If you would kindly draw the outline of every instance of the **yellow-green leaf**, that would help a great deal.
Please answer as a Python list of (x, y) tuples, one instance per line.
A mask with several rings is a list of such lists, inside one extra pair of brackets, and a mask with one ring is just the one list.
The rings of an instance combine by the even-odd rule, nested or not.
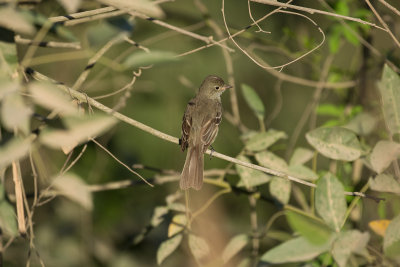
[(163, 261), (177, 249), (182, 240), (182, 234), (180, 234), (173, 236), (173, 237), (166, 240), (167, 241), (162, 242), (157, 251), (157, 264), (160, 265), (161, 265)]
[(363, 151), (355, 133), (345, 128), (337, 127), (324, 127), (322, 128), (318, 128), (307, 133), (306, 136), (307, 141), (320, 153), (325, 156), (332, 159), (338, 160), (349, 161), (353, 161), (357, 159), (362, 155)]
[(398, 74), (385, 64), (383, 71), (382, 77), (378, 85), (382, 99), (382, 105), (384, 117), (386, 123), (389, 129), (392, 134), (400, 133), (400, 78)]
[(241, 85), (242, 93), (246, 101), (249, 106), (253, 111), (258, 118), (262, 120), (264, 118), (265, 110), (264, 105), (260, 98), (254, 89), (248, 85), (244, 84)]
[(61, 176), (56, 177), (53, 182), (53, 186), (59, 194), (64, 196), (75, 202), (80, 205), (84, 208), (90, 211), (92, 210), (93, 206), (92, 194), (86, 184), (81, 178), (76, 175), (71, 173), (68, 173)]
[(318, 181), (316, 190), (315, 195), (315, 206), (318, 213), (322, 218), (331, 228), (337, 232), (339, 232), (342, 226), (346, 211), (347, 207), (344, 192), (343, 186), (337, 178), (331, 174), (327, 173)]

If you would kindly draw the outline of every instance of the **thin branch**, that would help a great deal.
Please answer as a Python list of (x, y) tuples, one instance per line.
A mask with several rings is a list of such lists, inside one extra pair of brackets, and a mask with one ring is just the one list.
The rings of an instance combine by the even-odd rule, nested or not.
[(306, 12), (312, 14), (319, 14), (336, 17), (342, 18), (347, 20), (354, 21), (359, 23), (364, 24), (377, 28), (381, 30), (386, 31), (387, 30), (381, 27), (380, 27), (373, 23), (368, 22), (358, 18), (355, 18), (338, 14), (320, 10), (316, 9), (299, 6), (280, 2), (271, 0), (250, 0), (253, 2), (275, 6), (281, 7), (284, 8), (289, 8), (297, 10)]
[(100, 58), (102, 56), (114, 45), (123, 39), (124, 35), (122, 34), (115, 37), (106, 43), (93, 57), (89, 59), (88, 63), (84, 70), (80, 75), (74, 84), (72, 88), (76, 90), (80, 89), (80, 88), (86, 79), (92, 69), (96, 63)]
[[(60, 171), (60, 175), (62, 175), (69, 171), (78, 161), (83, 155), (86, 150), (87, 146), (87, 144), (85, 144), (82, 149), (81, 151), (76, 158), (72, 161), (68, 167), (64, 169), (64, 165), (63, 167)], [(68, 156), (67, 161), (72, 155), (73, 151), (71, 151)], [(64, 162), (66, 163), (69, 161)]]
[(153, 23), (158, 25), (175, 31), (180, 33), (202, 41), (208, 44), (212, 44), (220, 46), (226, 49), (230, 52), (233, 52), (234, 50), (225, 45), (220, 42), (214, 41), (212, 36), (208, 36), (208, 37), (197, 34), (186, 30), (167, 23), (163, 21), (153, 18), (141, 13), (137, 12), (128, 12), (132, 15), (153, 22)]
[(92, 143), (93, 142), (102, 149), (108, 154), (115, 160), (120, 164), (126, 168), (129, 171), (137, 176), (141, 179), (147, 184), (152, 187), (154, 187), (155, 186), (150, 183), (143, 177), (140, 174), (133, 170), (131, 168), (121, 161), (114, 155), (108, 150), (98, 142), (95, 139), (91, 138)]
[(372, 5), (369, 0), (365, 0), (367, 4), (370, 8), (371, 10), (385, 29), (398, 47), (400, 48), (400, 43), (394, 35), (390, 29), (387, 24), (382, 18)]
[(393, 6), (388, 3), (384, 0), (379, 0), (379, 2), (388, 8), (399, 16), (400, 16), (400, 11)]
[[(320, 47), (321, 47), (325, 40), (325, 35), (321, 28), (310, 18), (302, 14), (294, 12), (286, 11), (281, 11), (282, 7), (280, 7), (274, 10), (263, 17), (260, 19), (265, 19), (266, 17), (278, 12), (285, 13), (287, 13), (304, 17), (313, 23), (318, 29), (322, 35), (322, 39), (320, 43), (315, 47), (309, 51), (293, 60), (289, 62), (282, 65), (272, 67), (267, 65), (264, 65), (259, 62), (255, 59), (245, 50), (236, 42), (229, 30), (229, 28), (226, 21), (225, 10), (225, 0), (222, 0), (222, 15), (224, 24), (229, 37), (236, 46), (250, 59), (256, 64), (260, 67), (264, 69), (269, 68), (276, 68), (281, 70), (286, 66), (297, 61), (311, 53)], [(254, 21), (251, 25), (259, 23), (258, 22), (258, 21)], [(288, 3), (291, 2), (290, 0)]]
[(14, 38), (16, 43), (31, 46), (35, 46), (51, 48), (66, 48), (77, 49), (81, 49), (81, 46), (79, 42), (65, 42), (45, 41), (36, 41), (24, 38), (23, 39), (20, 35), (16, 35)]
[(21, 174), (20, 165), (18, 161), (14, 161), (13, 163), (12, 161), (12, 171), (14, 184), (16, 201), (17, 220), (18, 224), (18, 230), (21, 235), (25, 235), (26, 233), (26, 224), (24, 212), (24, 207), (22, 182), (21, 179), (22, 179)]
[(332, 54), (330, 54), (324, 63), (321, 74), (320, 79), (315, 89), (311, 102), (307, 106), (302, 115), (296, 126), (288, 145), (286, 153), (286, 159), (290, 156), (294, 148), (298, 138), (306, 122), (310, 117), (315, 107), (319, 102), (322, 91), (325, 87), (324, 88), (324, 83), (329, 73), (330, 67), (334, 58)]
[[(365, 39), (355, 30), (347, 24), (347, 22), (343, 19), (338, 17), (338, 21), (359, 40), (361, 44), (368, 48), (372, 53), (378, 56), (383, 60), (397, 72), (400, 72), (399, 68), (384, 55), (382, 53), (379, 49), (376, 48)], [(320, 3), (327, 9), (333, 12), (335, 10), (327, 4), (325, 0), (319, 0)]]
[[(128, 117), (120, 113), (114, 111), (108, 107), (96, 101), (84, 94), (66, 86), (58, 83), (44, 75), (32, 69), (26, 68), (26, 73), (36, 80), (49, 81), (55, 83), (60, 88), (65, 91), (70, 93), (74, 97), (82, 101), (82, 102), (86, 102), (104, 112), (111, 115), (120, 120), (126, 123), (142, 130), (161, 139), (177, 144), (179, 144), (179, 139), (177, 138), (157, 130), (149, 126)], [(208, 149), (205, 153), (224, 160), (243, 166), (253, 169), (257, 170), (292, 181), (298, 183), (311, 187), (315, 188), (316, 185), (285, 173), (261, 166), (247, 162), (242, 161), (232, 157), (222, 154), (218, 152)], [(360, 193), (358, 192), (346, 192), (352, 195)]]
[(109, 6), (110, 7), (106, 7), (92, 10), (81, 12), (70, 14), (66, 15), (68, 16), (63, 16), (53, 17), (49, 18), (50, 21), (55, 23), (57, 22), (61, 22), (70, 20), (75, 19), (92, 16), (109, 12), (117, 10), (116, 8)]

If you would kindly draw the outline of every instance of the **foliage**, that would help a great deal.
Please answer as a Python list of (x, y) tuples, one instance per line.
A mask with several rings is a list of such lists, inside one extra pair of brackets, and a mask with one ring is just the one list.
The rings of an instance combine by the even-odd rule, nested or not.
[[(374, 4), (355, 1), (323, 1), (301, 8), (297, 2), (288, 7), (278, 1), (222, 2), (196, 0), (186, 1), (58, 0), (49, 1), (4, 1), (0, 8), (0, 266), (260, 266), (278, 264), (305, 264), (309, 266), (396, 266), (400, 264), (400, 169), (398, 161), (400, 153), (400, 43), (391, 31), (400, 25), (399, 3), (380, 1)], [(179, 191), (178, 184), (184, 156), (176, 144), (184, 107), (204, 77), (215, 73), (235, 87), (223, 95), (224, 116), (214, 148), (231, 159), (218, 153), (205, 158), (204, 185), (201, 191)]]

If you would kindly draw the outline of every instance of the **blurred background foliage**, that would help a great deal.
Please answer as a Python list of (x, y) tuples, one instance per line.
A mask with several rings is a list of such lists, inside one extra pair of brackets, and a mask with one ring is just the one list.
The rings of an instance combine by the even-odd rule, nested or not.
[[(397, 266), (400, 250), (398, 230), (391, 230), (392, 240), (383, 235), (390, 222), (400, 225), (398, 146), (398, 133), (391, 121), (400, 111), (395, 108), (390, 116), (381, 112), (386, 88), (394, 89), (388, 101), (395, 104), (400, 100), (398, 76), (400, 63), (400, 48), (397, 39), (400, 34), (399, 1), (370, 1), (393, 34), (393, 39), (374, 14), (366, 1), (288, 1), (292, 4), (360, 19), (366, 23), (320, 14), (276, 12), (255, 26), (253, 22), (279, 7), (244, 1), (184, 1), (60, 0), (0, 1), (1, 96), (2, 110), (0, 165), (1, 169), (0, 200), (1, 252), (0, 263), (6, 266), (154, 266), (161, 262), (163, 266), (266, 266), (273, 263), (297, 267), (299, 262), (306, 262), (304, 266)], [(78, 135), (79, 145), (65, 154), (60, 148), (66, 140), (46, 137), (46, 128), (67, 130), (70, 137), (80, 122), (67, 123), (66, 110), (54, 112), (64, 101), (49, 96), (51, 90), (59, 90), (52, 84), (43, 94), (45, 103), (35, 99), (32, 71), (77, 90), (131, 118), (172, 136), (179, 137), (182, 117), (186, 104), (209, 73), (221, 76), (236, 89), (223, 95), (224, 117), (214, 149), (220, 153), (266, 166), (277, 171), (288, 168), (294, 177), (304, 175), (304, 169), (291, 169), (294, 151), (299, 152), (297, 161), (306, 167), (306, 180), (317, 184), (338, 181), (338, 207), (332, 210), (350, 207), (342, 231), (360, 242), (355, 246), (350, 240), (336, 239), (334, 248), (329, 218), (325, 218), (314, 201), (322, 194), (309, 187), (236, 167), (231, 163), (205, 155), (205, 170), (217, 170), (217, 183), (207, 180), (201, 191), (190, 193), (192, 211), (205, 207), (205, 211), (195, 218), (192, 230), (182, 237), (178, 223), (185, 224), (185, 199), (177, 184), (185, 156), (177, 145), (158, 138), (131, 125), (101, 116), (88, 133), (121, 161), (155, 185), (151, 188), (114, 159), (97, 144)], [(20, 236), (21, 226), (17, 227), (13, 166), (20, 171), (32, 217), (27, 217), (27, 233)], [(320, 237), (331, 245), (298, 252), (310, 257), (299, 257), (289, 248), (282, 257), (266, 253), (289, 239), (296, 242), (295, 247), (309, 249), (298, 236), (314, 236)], [(222, 43), (233, 51), (223, 53), (224, 48), (209, 42), (209, 35), (216, 42), (228, 36), (221, 11), (222, 3), (228, 29), (233, 34), (245, 28), (234, 40), (262, 66), (283, 66), (276, 68), (262, 68), (241, 51), (230, 39)], [(354, 138), (358, 155), (354, 158), (336, 158), (324, 150), (322, 143), (343, 145), (344, 154), (354, 145), (339, 139)], [(117, 7), (102, 13), (124, 11), (105, 18), (95, 17), (80, 21), (70, 14), (108, 7)], [(344, 197), (343, 191), (367, 191), (369, 178), (384, 172), (390, 178), (380, 176), (366, 193), (373, 198)], [(39, 133), (40, 140), (29, 141), (23, 153), (8, 145), (13, 138), (26, 138)], [(206, 45), (204, 41), (180, 33), (169, 25), (200, 35), (212, 45), (199, 51), (193, 50)], [(327, 135), (338, 134), (338, 140), (327, 139), (312, 130), (324, 126), (331, 130)], [(87, 115), (97, 109), (80, 100), (74, 107)], [(290, 166), (278, 164), (265, 161), (268, 156), (283, 158)], [(204, 205), (224, 186), (230, 188), (208, 206)], [(117, 189), (107, 190), (100, 187), (117, 181)], [(5, 97), (16, 90), (18, 97), (13, 102)], [(56, 178), (77, 157), (69, 172)], [(351, 132), (336, 132), (337, 126), (346, 126)], [(79, 86), (76, 82), (82, 74), (89, 74)], [(388, 79), (381, 78), (385, 63)], [(337, 247), (350, 247), (348, 255)], [(160, 182), (164, 177), (173, 178), (173, 182)], [(36, 191), (34, 176), (37, 171), (38, 191)], [(104, 98), (100, 97), (114, 92), (123, 88), (120, 92)], [(389, 143), (376, 148), (379, 140)], [(371, 168), (371, 157), (379, 157)], [(200, 235), (207, 244), (193, 238)], [(165, 243), (172, 234), (172, 245)], [(261, 132), (260, 139), (250, 139)], [(310, 54), (297, 59), (316, 47)], [(66, 93), (62, 98), (71, 100)], [(41, 197), (36, 203), (37, 192)]]

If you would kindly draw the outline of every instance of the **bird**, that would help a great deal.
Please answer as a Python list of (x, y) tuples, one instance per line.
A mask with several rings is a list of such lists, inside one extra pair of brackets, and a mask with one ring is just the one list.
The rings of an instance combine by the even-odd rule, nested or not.
[(189, 101), (183, 116), (182, 127), (182, 135), (180, 139), (181, 150), (184, 151), (187, 149), (187, 154), (180, 180), (180, 189), (185, 190), (192, 188), (196, 190), (200, 190), (203, 183), (204, 153), (214, 141), (218, 133), (218, 129), (222, 119), (222, 113), (221, 94), (226, 90), (233, 87), (224, 82), (222, 78), (214, 75), (209, 75), (203, 81), (195, 97)]

